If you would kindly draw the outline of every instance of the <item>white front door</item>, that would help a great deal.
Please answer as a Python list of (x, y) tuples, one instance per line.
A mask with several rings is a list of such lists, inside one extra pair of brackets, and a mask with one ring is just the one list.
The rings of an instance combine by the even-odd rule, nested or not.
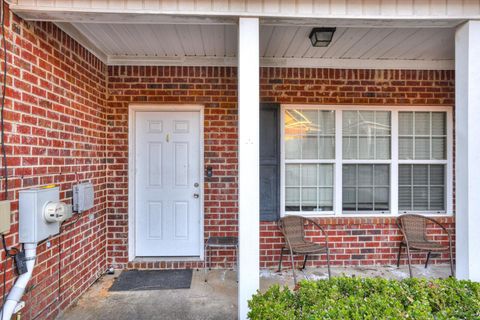
[(136, 112), (135, 152), (135, 200), (136, 230), (135, 252), (136, 256), (200, 256), (200, 207), (201, 192), (200, 179), (200, 112)]

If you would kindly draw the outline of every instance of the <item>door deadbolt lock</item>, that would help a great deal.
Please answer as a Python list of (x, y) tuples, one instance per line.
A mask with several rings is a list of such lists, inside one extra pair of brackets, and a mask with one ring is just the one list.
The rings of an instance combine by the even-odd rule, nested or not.
[(199, 187), (199, 183), (197, 181), (195, 184), (194, 182), (194, 187), (197, 187), (195, 188)]
[(193, 198), (197, 198), (195, 199), (199, 198), (199, 194), (195, 193), (193, 196), (195, 197)]

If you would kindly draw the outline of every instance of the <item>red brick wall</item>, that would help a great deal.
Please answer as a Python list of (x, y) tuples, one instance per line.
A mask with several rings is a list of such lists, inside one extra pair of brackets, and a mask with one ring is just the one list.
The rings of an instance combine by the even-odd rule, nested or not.
[[(11, 231), (6, 237), (8, 246), (18, 246), (18, 191), (22, 189), (53, 184), (60, 186), (62, 200), (70, 204), (72, 185), (76, 181), (91, 180), (95, 186), (95, 207), (69, 221), (79, 220), (74, 224), (66, 227), (60, 235), (51, 238), (49, 248), (45, 242), (38, 247), (36, 264), (33, 277), (25, 294), (26, 308), (22, 310), (23, 319), (51, 319), (83, 293), (99, 276), (106, 269), (106, 166), (105, 162), (106, 122), (105, 102), (106, 98), (105, 65), (51, 23), (27, 23), (7, 12), (7, 34), (9, 54), (8, 83), (5, 116), (5, 124), (9, 171), (9, 198), (12, 202)], [(7, 293), (15, 278), (12, 269), (12, 263), (9, 259), (7, 269)], [(2, 180), (0, 196), (3, 200), (4, 181)], [(0, 258), (5, 259), (3, 250)]]
[[(205, 237), (216, 235), (237, 235), (237, 103), (236, 68), (214, 67), (110, 67), (108, 71), (108, 170), (109, 197), (108, 210), (108, 263), (118, 267), (141, 268), (177, 268), (202, 266), (202, 262), (148, 262), (128, 263), (128, 209), (127, 204), (128, 164), (128, 104), (133, 102), (169, 104), (181, 104), (196, 103), (205, 105), (205, 166), (212, 165), (216, 173), (215, 177), (205, 182)], [(324, 104), (419, 105), (453, 106), (454, 101), (454, 73), (450, 71), (387, 71), (286, 68), (261, 68), (261, 100), (265, 102)], [(332, 253), (333, 263), (337, 265), (382, 264), (394, 263), (399, 239), (399, 233), (392, 218), (332, 218), (318, 220), (328, 227), (333, 248)], [(276, 267), (283, 240), (274, 223), (261, 223), (261, 267)], [(233, 251), (221, 250), (214, 253), (213, 261), (220, 267), (233, 260)], [(446, 218), (442, 220), (453, 229), (453, 218)], [(445, 260), (433, 259), (436, 263)]]

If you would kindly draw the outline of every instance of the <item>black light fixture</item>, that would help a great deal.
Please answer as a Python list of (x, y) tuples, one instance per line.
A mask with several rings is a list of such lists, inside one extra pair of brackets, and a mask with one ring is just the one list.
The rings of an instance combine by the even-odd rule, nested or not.
[(331, 43), (334, 33), (337, 29), (334, 27), (324, 27), (320, 28), (313, 28), (309, 36), (310, 39), (313, 47), (326, 47)]

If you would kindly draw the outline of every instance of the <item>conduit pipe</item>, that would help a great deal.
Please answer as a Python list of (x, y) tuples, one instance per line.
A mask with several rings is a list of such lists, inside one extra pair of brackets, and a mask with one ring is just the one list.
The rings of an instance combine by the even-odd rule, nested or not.
[(0, 320), (10, 320), (17, 306), (24, 294), (26, 287), (32, 276), (36, 258), (36, 253), (37, 243), (25, 243), (24, 246), (25, 257), (26, 259), (27, 272), (19, 276), (18, 277), (14, 285), (10, 291), (7, 297), (4, 305), (0, 314)]

